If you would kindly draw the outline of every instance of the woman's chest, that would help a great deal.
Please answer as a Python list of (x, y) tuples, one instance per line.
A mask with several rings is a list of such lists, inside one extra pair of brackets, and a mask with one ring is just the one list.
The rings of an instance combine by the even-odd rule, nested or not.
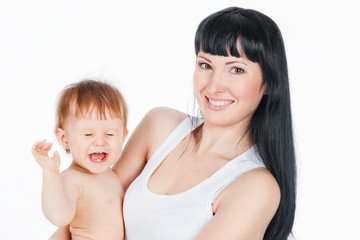
[(203, 154), (185, 154), (181, 155), (174, 153), (170, 153), (158, 166), (151, 175), (148, 181), (147, 186), (150, 191), (158, 194), (167, 195), (177, 194), (188, 190), (199, 184), (208, 178), (227, 163), (229, 162), (229, 160), (215, 155), (205, 153)]

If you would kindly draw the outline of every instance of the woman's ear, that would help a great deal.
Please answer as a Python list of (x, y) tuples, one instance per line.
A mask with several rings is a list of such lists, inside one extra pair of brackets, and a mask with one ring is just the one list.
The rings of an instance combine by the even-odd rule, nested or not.
[(266, 83), (262, 86), (263, 90), (263, 95), (267, 95), (268, 93), (268, 86)]
[(56, 136), (61, 145), (65, 148), (67, 152), (69, 151), (69, 147), (68, 142), (65, 131), (63, 129), (59, 128), (57, 128), (56, 131)]

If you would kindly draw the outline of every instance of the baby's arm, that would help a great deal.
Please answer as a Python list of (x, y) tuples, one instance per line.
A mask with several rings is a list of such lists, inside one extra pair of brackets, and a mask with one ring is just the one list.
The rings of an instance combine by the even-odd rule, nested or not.
[(57, 151), (54, 154), (52, 158), (47, 155), (51, 148), (52, 144), (47, 142), (44, 140), (35, 144), (32, 149), (32, 153), (35, 159), (43, 169), (43, 179), (42, 200), (42, 204), (43, 212), (46, 218), (53, 224), (60, 227), (68, 225), (71, 221), (75, 213), (75, 200), (68, 197), (68, 192), (66, 190), (59, 171), (60, 161), (60, 157)]
[(71, 240), (71, 235), (69, 230), (69, 226), (68, 225), (64, 227), (60, 227), (50, 236), (49, 240)]

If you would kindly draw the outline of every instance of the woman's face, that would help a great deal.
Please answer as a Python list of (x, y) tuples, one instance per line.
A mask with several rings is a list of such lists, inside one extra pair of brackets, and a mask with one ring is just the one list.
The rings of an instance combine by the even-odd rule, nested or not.
[(213, 55), (200, 51), (197, 58), (197, 62), (194, 75), (194, 84), (195, 94), (206, 123), (211, 124), (225, 126), (239, 124), (246, 128), (248, 125), (263, 96), (266, 92), (266, 86), (262, 86), (262, 73), (259, 64), (242, 57), (224, 56)]

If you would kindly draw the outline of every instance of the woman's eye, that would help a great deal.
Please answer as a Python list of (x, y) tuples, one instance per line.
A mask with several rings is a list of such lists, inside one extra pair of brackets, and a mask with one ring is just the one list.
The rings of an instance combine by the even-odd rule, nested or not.
[(231, 71), (231, 72), (237, 74), (245, 72), (244, 71), (244, 70), (240, 68), (234, 67)]
[(115, 135), (111, 133), (108, 133), (107, 136), (111, 136), (110, 137)]
[(92, 136), (92, 134), (90, 133), (87, 133), (83, 135), (87, 136)]
[(205, 63), (201, 63), (200, 66), (202, 69), (211, 69), (211, 66), (209, 64)]

